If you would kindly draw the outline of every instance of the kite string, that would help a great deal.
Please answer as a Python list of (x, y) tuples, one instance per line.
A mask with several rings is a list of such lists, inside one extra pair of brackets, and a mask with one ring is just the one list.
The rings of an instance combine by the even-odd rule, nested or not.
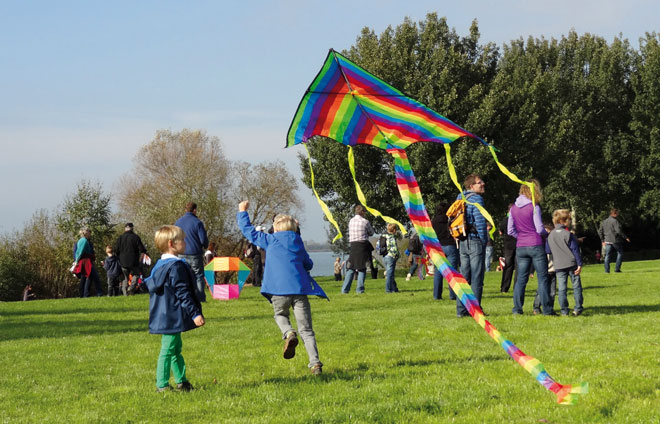
[[(458, 271), (452, 268), (444, 253), (431, 224), (405, 151), (401, 149), (388, 149), (387, 151), (394, 157), (397, 186), (410, 218), (433, 263), (442, 274), (475, 321), (506, 351), (508, 355), (533, 376), (539, 383), (556, 395), (558, 404), (574, 404), (577, 400), (574, 394), (583, 394), (588, 392), (588, 386), (586, 382), (579, 385), (563, 385), (553, 380), (545, 369), (542, 363), (535, 358), (527, 355), (511, 342), (504, 337), (485, 317), (474, 294), (464, 278)], [(415, 205), (415, 211), (412, 210), (411, 205)]]
[(458, 189), (462, 199), (468, 204), (475, 206), (481, 213), (484, 217), (491, 225), (491, 229), (489, 233), (491, 239), (493, 239), (496, 228), (494, 221), (492, 217), (489, 213), (484, 207), (477, 203), (470, 202), (464, 197), (463, 190), (458, 182), (456, 171), (451, 158), (450, 145), (447, 143), (443, 144), (445, 149), (447, 164), (449, 172), (451, 179), (455, 185)]
[(311, 156), (308, 148), (306, 144), (307, 143), (303, 143), (307, 153), (310, 171), (310, 176), (312, 189), (320, 206), (328, 220), (335, 228), (338, 234), (333, 238), (332, 243), (339, 239), (343, 237), (340, 229), (338, 224), (334, 218), (328, 207), (324, 201), (320, 197), (315, 187), (315, 183), (314, 174), (312, 166)]
[(521, 180), (514, 174), (510, 171), (502, 164), (500, 162), (495, 152), (494, 146), (488, 144), (488, 147), (499, 169), (503, 173), (508, 177), (515, 182), (526, 185), (530, 189), (532, 198), (532, 203), (535, 207), (535, 187), (534, 183)]
[(377, 217), (381, 217), (385, 222), (390, 223), (395, 223), (400, 229), (404, 236), (407, 232), (404, 226), (399, 222), (393, 218), (383, 215), (377, 210), (366, 205), (366, 198), (356, 178), (355, 166), (354, 164), (355, 160), (353, 150), (351, 146), (349, 146), (348, 151), (348, 159), (349, 167), (354, 183), (356, 190), (357, 196), (360, 202), (365, 208), (368, 211), (373, 215)]

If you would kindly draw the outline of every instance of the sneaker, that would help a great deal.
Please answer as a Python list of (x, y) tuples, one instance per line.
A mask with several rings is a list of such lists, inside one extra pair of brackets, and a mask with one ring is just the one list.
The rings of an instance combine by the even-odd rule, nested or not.
[(406, 281), (410, 281), (411, 277), (411, 275), (409, 272), (406, 277)]
[(314, 366), (310, 368), (310, 373), (316, 376), (323, 374), (322, 373), (322, 365), (320, 364), (315, 364)]
[(284, 359), (292, 359), (295, 355), (295, 349), (298, 344), (298, 339), (295, 331), (290, 331), (288, 335), (285, 340), (283, 351), (283, 355)]
[(158, 387), (156, 391), (159, 393), (173, 390), (173, 387), (171, 385), (167, 385), (167, 386), (159, 388)]
[(177, 389), (178, 390), (186, 392), (193, 391), (194, 389), (190, 382), (186, 381), (185, 381), (181, 383), (178, 383), (176, 387)]
[(574, 310), (572, 313), (572, 315), (577, 317), (578, 316), (582, 314), (582, 311)]

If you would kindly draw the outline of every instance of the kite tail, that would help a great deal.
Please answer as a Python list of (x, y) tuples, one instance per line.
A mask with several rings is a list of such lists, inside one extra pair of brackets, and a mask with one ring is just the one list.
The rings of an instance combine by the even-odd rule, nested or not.
[(366, 203), (366, 199), (357, 181), (356, 176), (354, 162), (355, 162), (354, 157), (353, 150), (351, 146), (349, 146), (348, 151), (348, 161), (350, 170), (352, 175), (356, 190), (357, 195), (360, 202), (365, 208), (368, 211), (373, 215), (377, 217), (381, 217), (385, 221), (389, 223), (393, 223), (397, 225), (404, 236), (407, 232), (404, 226), (399, 222), (393, 218), (386, 216), (382, 215), (379, 211), (370, 207)]
[(336, 228), (337, 234), (332, 241), (333, 243), (337, 240), (343, 237), (340, 229), (337, 223), (329, 209), (326, 204), (320, 197), (317, 192), (315, 188), (314, 178), (314, 174), (312, 166), (311, 157), (309, 150), (306, 144), (303, 144), (305, 148), (307, 153), (310, 170), (310, 177), (311, 181), (312, 189), (316, 197), (318, 202), (322, 209), (329, 222)]
[(387, 151), (394, 157), (397, 186), (410, 219), (426, 249), (432, 262), (442, 274), (475, 321), (505, 350), (510, 357), (526, 370), (542, 385), (547, 389), (556, 394), (558, 404), (574, 404), (576, 400), (574, 395), (587, 393), (588, 387), (586, 383), (576, 386), (562, 385), (554, 381), (546, 371), (543, 365), (535, 358), (524, 353), (510, 341), (504, 338), (500, 332), (486, 319), (471, 288), (461, 274), (450, 265), (433, 229), (427, 212), (424, 205), (419, 188), (411, 168), (405, 151), (400, 149), (388, 149)]

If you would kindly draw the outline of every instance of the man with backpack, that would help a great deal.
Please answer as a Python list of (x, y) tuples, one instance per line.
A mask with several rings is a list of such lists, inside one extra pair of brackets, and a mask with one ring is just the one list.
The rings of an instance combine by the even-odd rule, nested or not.
[[(485, 269), (485, 251), (488, 241), (487, 222), (485, 218), (474, 204), (484, 207), (483, 195), (485, 191), (485, 183), (478, 174), (470, 174), (464, 181), (465, 190), (458, 196), (456, 200), (465, 200), (464, 219), (465, 223), (464, 234), (458, 237), (459, 242), (460, 270), (466, 281), (471, 287), (480, 307), (483, 289)], [(457, 317), (469, 316), (467, 310), (457, 297)]]
[(411, 256), (411, 265), (408, 273), (406, 277), (406, 281), (410, 281), (411, 277), (417, 269), (418, 265), (418, 259), (422, 256), (422, 252), (423, 246), (419, 237), (419, 236), (413, 228), (410, 234), (408, 250)]

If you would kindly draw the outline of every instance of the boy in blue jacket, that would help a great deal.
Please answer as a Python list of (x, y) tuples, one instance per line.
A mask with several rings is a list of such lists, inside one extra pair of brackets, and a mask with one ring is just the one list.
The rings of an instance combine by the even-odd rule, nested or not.
[(205, 321), (202, 312), (201, 304), (195, 293), (195, 278), (190, 267), (181, 259), (177, 257), (185, 251), (184, 231), (180, 228), (172, 225), (164, 225), (155, 233), (155, 244), (162, 253), (161, 259), (157, 262), (149, 278), (145, 281), (150, 294), (149, 332), (153, 334), (162, 334), (162, 343), (157, 365), (156, 382), (158, 392), (167, 391), (173, 388), (169, 385), (170, 369), (172, 369), (178, 390), (190, 391), (194, 388), (188, 381), (185, 374), (185, 363), (181, 351), (182, 346), (181, 333), (204, 325)]
[(241, 201), (237, 215), (238, 226), (247, 240), (266, 251), (266, 260), (261, 292), (273, 305), (275, 320), (281, 331), (284, 341), (283, 356), (286, 360), (293, 358), (298, 341), (297, 334), (291, 325), (289, 318), (290, 308), (292, 307), (301, 336), (309, 357), (308, 367), (313, 375), (321, 375), (322, 365), (319, 358), (315, 335), (312, 325), (311, 309), (307, 295), (316, 295), (327, 299), (327, 296), (321, 288), (312, 278), (309, 273), (314, 264), (306, 251), (301, 236), (297, 234), (298, 226), (296, 222), (290, 215), (277, 215), (273, 222), (274, 234), (258, 232), (250, 222), (247, 210), (249, 206), (249, 201)]

